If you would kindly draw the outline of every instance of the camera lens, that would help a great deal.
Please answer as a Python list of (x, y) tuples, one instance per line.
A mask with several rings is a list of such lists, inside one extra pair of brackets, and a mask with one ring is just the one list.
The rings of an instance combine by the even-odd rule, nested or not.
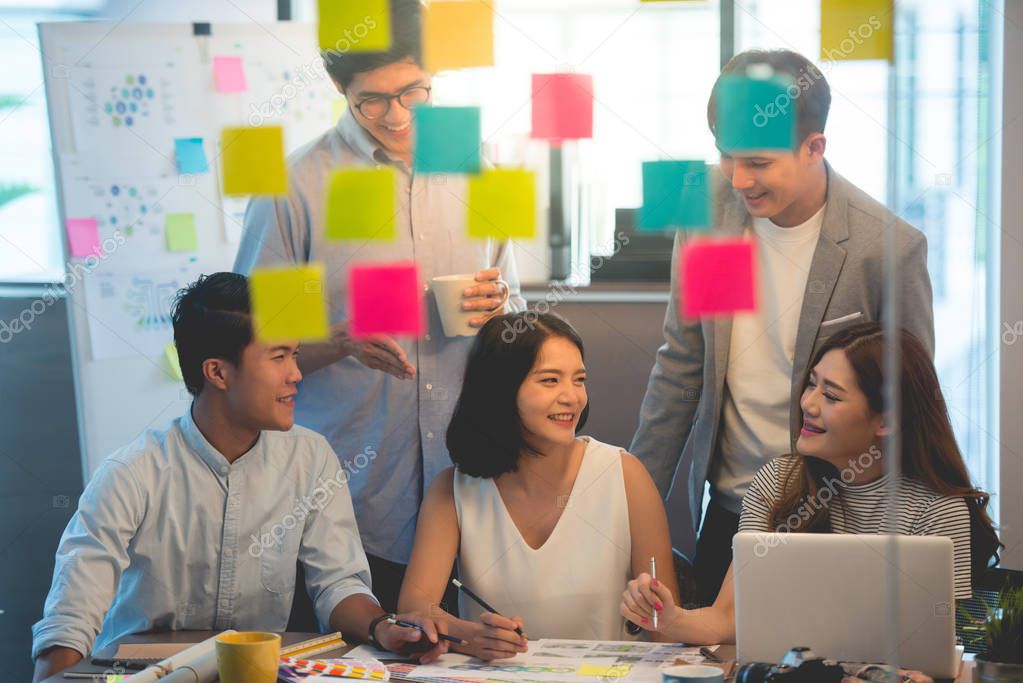
[(775, 665), (767, 663), (752, 663), (741, 666), (738, 670), (735, 677), (735, 683), (765, 683), (769, 681)]

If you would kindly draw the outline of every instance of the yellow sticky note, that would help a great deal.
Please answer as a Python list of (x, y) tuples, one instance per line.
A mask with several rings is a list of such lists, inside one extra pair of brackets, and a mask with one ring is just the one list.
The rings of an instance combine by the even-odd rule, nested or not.
[(324, 297), (324, 269), (322, 264), (316, 263), (295, 267), (255, 269), (249, 276), (250, 294), (254, 331), (257, 338), (265, 343), (292, 339), (309, 340), (325, 340), (329, 334), (327, 309)]
[(535, 174), (529, 171), (513, 169), (486, 170), (479, 175), (468, 177), (468, 193), (467, 226), (469, 236), (481, 238), (491, 237), (501, 239), (517, 238), (528, 239), (535, 235), (536, 221)]
[(895, 19), (894, 0), (821, 0), (820, 8), (821, 24), (821, 61), (882, 60), (892, 61), (894, 49), (894, 29)]
[(433, 0), (424, 10), (423, 33), (423, 51), (426, 69), (431, 72), (453, 69), (489, 66), (494, 66), (494, 42), (493, 35), (494, 13), (491, 0)]
[(340, 55), (351, 52), (380, 52), (389, 50), (392, 42), (391, 29), (390, 0), (318, 0), (319, 44), (321, 50), (335, 51)]
[(386, 166), (382, 168), (350, 168), (337, 170), (329, 177), (326, 200), (326, 236), (333, 240), (394, 240), (396, 236), (395, 218), (397, 211), (396, 184), (396, 173), (393, 167)]
[(284, 151), (283, 130), (280, 126), (224, 128), (221, 135), (221, 154), (223, 177), (223, 191), (225, 195), (280, 195), (288, 193), (288, 182)]
[(610, 678), (623, 678), (631, 671), (631, 665), (624, 664), (616, 665), (604, 665), (582, 664), (575, 674), (581, 676), (586, 676)]
[(198, 250), (198, 239), (196, 230), (194, 213), (168, 213), (165, 217), (165, 238), (167, 250), (171, 252), (193, 252)]
[(183, 375), (180, 366), (175, 344), (174, 343), (170, 343), (165, 346), (164, 353), (167, 369), (172, 377), (180, 381), (183, 381)]
[(336, 98), (331, 100), (331, 111), (332, 117), (335, 122), (340, 118), (347, 108), (347, 100), (343, 98)]

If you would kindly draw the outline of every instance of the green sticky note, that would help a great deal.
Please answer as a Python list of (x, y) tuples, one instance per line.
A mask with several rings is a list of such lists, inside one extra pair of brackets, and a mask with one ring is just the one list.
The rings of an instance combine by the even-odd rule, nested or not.
[(416, 106), (413, 111), (415, 139), (413, 162), (415, 171), (425, 173), (478, 174), (481, 169), (480, 153), (481, 137), (481, 126), (480, 109), (476, 107), (448, 107)]
[(167, 250), (173, 252), (193, 252), (198, 250), (198, 241), (194, 214), (188, 213), (167, 213), (165, 219), (165, 237)]
[(342, 55), (352, 52), (383, 52), (390, 49), (392, 40), (391, 31), (390, 0), (318, 0), (319, 44), (321, 50), (332, 51)]
[(353, 168), (337, 170), (329, 177), (326, 200), (326, 236), (332, 240), (394, 240), (396, 236), (396, 225), (395, 218), (397, 211), (395, 168), (386, 166), (380, 169), (370, 168)]
[(247, 128), (224, 128), (221, 137), (221, 156), (223, 175), (223, 193), (228, 196), (247, 195), (282, 195), (288, 193), (288, 183), (284, 150), (283, 129), (278, 126)]
[(293, 339), (317, 341), (325, 340), (329, 335), (328, 315), (324, 295), (324, 269), (322, 264), (315, 263), (296, 267), (254, 269), (249, 276), (250, 295), (254, 330), (258, 339), (267, 343)]
[(710, 228), (711, 204), (706, 165), (703, 160), (670, 160), (664, 161), (644, 162), (642, 166), (643, 203), (639, 213), (638, 227), (642, 230), (705, 229)]
[(717, 87), (715, 132), (718, 148), (725, 153), (730, 154), (777, 150), (792, 151), (796, 145), (796, 118), (797, 98), (801, 94), (800, 87), (791, 81), (778, 76), (754, 77), (747, 75), (726, 75), (721, 78)]
[(180, 381), (183, 381), (183, 374), (181, 370), (175, 344), (174, 343), (168, 343), (165, 347), (164, 351), (167, 368), (172, 377)]
[(479, 175), (468, 179), (467, 231), (470, 237), (506, 239), (514, 238), (529, 239), (535, 236), (536, 222), (535, 174), (529, 171), (513, 169), (487, 170)]

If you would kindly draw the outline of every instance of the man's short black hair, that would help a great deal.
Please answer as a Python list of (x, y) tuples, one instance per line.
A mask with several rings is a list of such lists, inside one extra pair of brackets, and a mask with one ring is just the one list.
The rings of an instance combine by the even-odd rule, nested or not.
[[(422, 67), (421, 13), (422, 9), (420, 0), (390, 0), (390, 18), (392, 38), (390, 49), (384, 52), (365, 52), (353, 51), (352, 47), (357, 46), (358, 32), (348, 36), (338, 36), (334, 48), (321, 51), (327, 72), (342, 89), (347, 89), (357, 74), (411, 59)], [(372, 17), (367, 17), (367, 23), (374, 21)]]
[(795, 145), (799, 145), (811, 134), (824, 132), (831, 102), (830, 88), (821, 70), (804, 56), (791, 50), (749, 50), (735, 55), (723, 68), (712, 90), (707, 109), (708, 124), (712, 133), (716, 133), (717, 115), (716, 100), (722, 78), (731, 75), (745, 75), (748, 67), (761, 64), (769, 66), (777, 76), (787, 77), (800, 92), (795, 97), (789, 96), (794, 102), (797, 125)]
[(246, 276), (220, 271), (208, 276), (202, 275), (196, 281), (179, 291), (172, 310), (174, 337), (180, 366), (186, 387), (192, 396), (198, 396), (204, 386), (203, 363), (210, 358), (222, 359), (237, 366), (240, 362), (242, 351), (253, 339), (249, 292)]
[[(520, 453), (537, 451), (528, 443), (517, 405), (518, 391), (536, 362), (543, 343), (551, 337), (564, 337), (576, 345), (582, 357), (584, 353), (582, 339), (568, 322), (555, 314), (524, 311), (494, 317), (481, 328), (474, 341), (468, 356), (461, 392), (446, 434), (446, 444), (451, 458), (459, 472), (472, 476), (492, 478), (504, 473), (517, 470)], [(580, 415), (577, 431), (585, 424), (589, 409), (588, 403)]]

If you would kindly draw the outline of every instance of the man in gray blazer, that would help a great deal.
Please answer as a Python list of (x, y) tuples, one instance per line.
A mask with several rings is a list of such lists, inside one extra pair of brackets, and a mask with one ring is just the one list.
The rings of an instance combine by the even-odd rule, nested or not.
[[(639, 427), (630, 449), (645, 464), (666, 499), (674, 546), (694, 561), (697, 602), (712, 603), (731, 560), (731, 540), (737, 528), (742, 497), (756, 470), (772, 458), (792, 451), (803, 418), (799, 402), (808, 365), (816, 349), (829, 336), (848, 325), (881, 319), (883, 300), (882, 243), (886, 223), (895, 227), (900, 278), (897, 284), (902, 325), (920, 339), (933, 355), (934, 341), (931, 283), (926, 267), (926, 241), (922, 234), (833, 170), (823, 158), (826, 142), (823, 134), (831, 93), (821, 72), (805, 58), (791, 51), (750, 51), (735, 56), (721, 74), (743, 74), (752, 65), (790, 77), (800, 92), (793, 100), (797, 118), (797, 147), (791, 151), (722, 154), (720, 168), (712, 173), (715, 184), (715, 236), (748, 237), (755, 241), (759, 276), (758, 310), (754, 313), (698, 320), (680, 319), (679, 261), (687, 237), (680, 233), (674, 243), (672, 292), (664, 323), (664, 344), (658, 351), (641, 410)], [(708, 122), (714, 133), (716, 84), (708, 106)], [(706, 482), (712, 490), (706, 516), (700, 526)]]

